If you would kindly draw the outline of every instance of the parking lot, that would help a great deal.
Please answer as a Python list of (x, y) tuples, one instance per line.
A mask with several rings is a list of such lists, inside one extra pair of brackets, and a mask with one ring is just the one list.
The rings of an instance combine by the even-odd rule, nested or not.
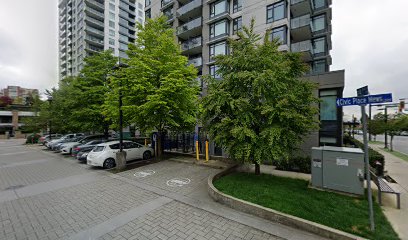
[(39, 145), (24, 146), (20, 140), (0, 140), (0, 239), (320, 239), (317, 236), (238, 212), (213, 202), (207, 194), (206, 182), (209, 175), (221, 170), (168, 160), (147, 165), (139, 164), (137, 168), (116, 174), (105, 170), (78, 163), (74, 158), (47, 151)]

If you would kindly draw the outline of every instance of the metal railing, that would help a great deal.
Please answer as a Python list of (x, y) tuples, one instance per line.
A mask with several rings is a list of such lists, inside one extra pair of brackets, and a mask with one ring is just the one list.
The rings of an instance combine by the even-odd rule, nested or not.
[(188, 31), (195, 28), (202, 26), (202, 17), (199, 17), (186, 23), (181, 26), (177, 27), (177, 34), (180, 34)]
[(177, 10), (177, 16), (179, 16), (183, 15), (188, 12), (192, 10), (201, 6), (202, 4), (202, 0), (194, 0), (181, 7)]
[(302, 27), (309, 25), (310, 27), (311, 19), (309, 14), (295, 18), (291, 20), (291, 29), (294, 29)]
[(96, 15), (100, 16), (100, 17), (104, 18), (104, 14), (100, 12), (89, 7), (85, 7), (85, 11), (87, 11), (95, 14)]
[(102, 44), (103, 46), (104, 42), (104, 41), (95, 37), (93, 37), (88, 35), (84, 38), (86, 39), (93, 42), (100, 44)]
[(201, 46), (202, 44), (202, 37), (200, 36), (195, 38), (194, 38), (186, 41), (181, 44), (181, 47), (183, 51), (197, 47)]
[(196, 57), (198, 58), (189, 59), (188, 61), (188, 65), (192, 64), (196, 67), (202, 66), (202, 57)]
[(291, 51), (294, 52), (303, 52), (312, 51), (312, 47), (311, 40), (307, 40), (305, 41), (299, 42), (291, 44)]
[(96, 29), (89, 26), (86, 26), (85, 30), (90, 32), (104, 36), (104, 32)]
[(104, 22), (101, 21), (96, 19), (89, 16), (86, 16), (85, 20), (91, 22), (100, 26), (104, 27)]

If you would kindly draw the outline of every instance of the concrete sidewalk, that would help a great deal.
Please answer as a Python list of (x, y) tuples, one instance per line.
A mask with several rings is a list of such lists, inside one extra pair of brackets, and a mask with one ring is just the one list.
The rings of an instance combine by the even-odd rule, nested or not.
[[(392, 186), (401, 191), (401, 209), (396, 209), (396, 198), (395, 194), (382, 194), (383, 203), (383, 207), (384, 213), (401, 239), (408, 239), (408, 229), (407, 225), (408, 215), (408, 162), (405, 161), (383, 150), (381, 145), (370, 144), (370, 147), (376, 150), (385, 156), (385, 169), (388, 173), (388, 175), (394, 179), (398, 183)], [(375, 184), (373, 184), (375, 188)]]

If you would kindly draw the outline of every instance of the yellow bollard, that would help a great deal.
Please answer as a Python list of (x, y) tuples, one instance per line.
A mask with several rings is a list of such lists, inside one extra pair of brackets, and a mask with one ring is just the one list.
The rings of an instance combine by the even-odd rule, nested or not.
[(206, 161), (204, 162), (208, 162), (209, 160), (209, 143), (207, 139), (205, 143), (206, 147)]
[(200, 142), (196, 141), (196, 160), (199, 161), (199, 143)]
[(145, 139), (145, 144), (143, 145), (147, 146), (147, 139)]

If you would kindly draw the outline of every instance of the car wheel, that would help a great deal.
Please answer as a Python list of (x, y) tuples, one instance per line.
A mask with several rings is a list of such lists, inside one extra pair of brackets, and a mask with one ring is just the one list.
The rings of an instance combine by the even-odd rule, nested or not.
[(145, 151), (143, 154), (143, 159), (146, 160), (150, 159), (151, 157), (151, 152), (149, 151)]
[(115, 160), (113, 158), (109, 158), (105, 160), (103, 166), (105, 169), (109, 169), (115, 167), (116, 165)]

